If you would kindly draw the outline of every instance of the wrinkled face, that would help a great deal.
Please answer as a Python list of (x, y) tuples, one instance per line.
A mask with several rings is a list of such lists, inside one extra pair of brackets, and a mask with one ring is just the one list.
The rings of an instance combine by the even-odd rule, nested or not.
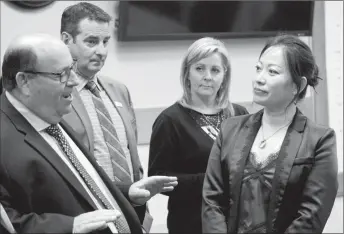
[(63, 76), (67, 76), (70, 74), (68, 81), (64, 83), (60, 83), (60, 76), (56, 75), (37, 74), (28, 80), (27, 86), (28, 94), (27, 104), (29, 109), (48, 123), (56, 123), (60, 121), (63, 116), (71, 111), (72, 93), (73, 87), (77, 85), (75, 72), (71, 71), (71, 66), (73, 62), (72, 58), (67, 47), (63, 45), (63, 47), (56, 49), (51, 49), (49, 52), (45, 51), (38, 53), (38, 60), (34, 71), (40, 72), (59, 73), (65, 71)]
[(87, 19), (84, 19), (79, 22), (78, 32), (80, 33), (75, 37), (75, 39), (70, 41), (68, 45), (71, 52), (73, 58), (77, 59), (77, 69), (83, 74), (87, 76), (92, 76), (98, 72), (102, 68), (107, 57), (108, 49), (108, 44), (110, 37), (110, 27), (109, 23), (99, 22)]
[(192, 98), (197, 96), (203, 99), (204, 98), (215, 100), (216, 95), (219, 90), (225, 75), (225, 68), (224, 68), (221, 56), (219, 53), (214, 53), (209, 56), (191, 65), (189, 71), (189, 76), (191, 96)]
[(285, 59), (283, 51), (283, 47), (279, 46), (275, 46), (267, 49), (261, 57), (256, 66), (256, 77), (253, 81), (253, 101), (258, 104), (266, 107), (271, 110), (282, 110), (286, 108), (292, 101), (294, 97), (296, 90), (296, 86), (292, 80)]

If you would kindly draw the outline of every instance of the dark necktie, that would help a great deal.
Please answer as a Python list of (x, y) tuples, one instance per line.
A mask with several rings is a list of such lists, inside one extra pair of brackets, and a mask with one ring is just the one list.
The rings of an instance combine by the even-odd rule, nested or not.
[[(95, 197), (108, 209), (113, 209), (113, 206), (111, 204), (99, 188), (93, 179), (88, 173), (75, 155), (67, 140), (64, 136), (62, 132), (57, 125), (52, 125), (45, 129), (48, 134), (55, 138), (61, 148), (72, 164), (78, 172), (83, 179), (86, 184)], [(122, 214), (114, 223), (119, 233), (130, 233), (130, 229), (126, 220)], [(116, 201), (114, 199), (114, 208), (121, 211), (121, 210)]]
[(92, 94), (92, 99), (96, 110), (98, 119), (103, 133), (104, 139), (111, 157), (111, 162), (115, 178), (114, 179), (119, 182), (132, 182), (128, 163), (124, 152), (120, 144), (118, 136), (113, 123), (111, 119), (110, 115), (105, 106), (101, 98), (99, 90), (94, 81), (90, 81), (86, 84), (85, 88), (89, 89), (93, 95)]

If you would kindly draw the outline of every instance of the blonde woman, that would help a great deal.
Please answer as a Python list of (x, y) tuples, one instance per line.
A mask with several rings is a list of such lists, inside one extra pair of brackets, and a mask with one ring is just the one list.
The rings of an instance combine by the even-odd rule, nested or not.
[(181, 67), (181, 82), (183, 90), (183, 95), (181, 99), (163, 111), (154, 122), (150, 145), (149, 164), (148, 176), (157, 175), (172, 175), (178, 177), (178, 185), (173, 192), (164, 193), (169, 196), (167, 226), (170, 233), (201, 233), (201, 199), (204, 176), (211, 148), (216, 138), (223, 120), (236, 115), (249, 114), (245, 108), (229, 101), (230, 74), (231, 69), (227, 51), (223, 43), (216, 39), (207, 37), (195, 41), (188, 50)]

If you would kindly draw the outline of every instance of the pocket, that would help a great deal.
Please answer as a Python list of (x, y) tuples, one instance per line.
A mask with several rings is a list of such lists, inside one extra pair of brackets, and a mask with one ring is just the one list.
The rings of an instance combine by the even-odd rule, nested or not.
[(310, 157), (304, 158), (300, 157), (302, 158), (297, 158), (294, 160), (293, 165), (309, 164), (313, 164), (314, 162), (314, 158)]

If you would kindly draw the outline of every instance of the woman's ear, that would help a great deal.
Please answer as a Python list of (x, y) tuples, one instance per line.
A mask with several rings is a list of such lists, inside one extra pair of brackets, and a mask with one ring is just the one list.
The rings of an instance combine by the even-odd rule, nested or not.
[(300, 92), (301, 92), (306, 88), (307, 84), (307, 78), (304, 76), (301, 77)]
[(68, 45), (67, 46), (71, 44), (72, 42), (73, 44), (73, 39), (72, 35), (66, 32), (62, 32), (60, 37), (64, 44)]

